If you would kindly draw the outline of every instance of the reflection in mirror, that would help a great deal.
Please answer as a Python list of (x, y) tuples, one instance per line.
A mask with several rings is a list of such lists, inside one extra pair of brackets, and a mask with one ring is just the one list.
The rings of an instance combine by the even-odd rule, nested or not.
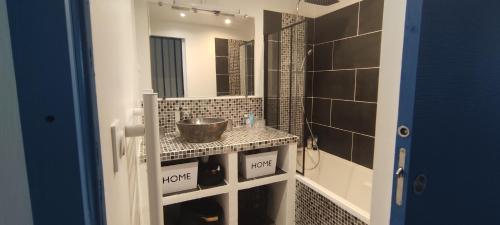
[(255, 95), (254, 74), (254, 33), (255, 26), (253, 18), (235, 11), (189, 5), (174, 4), (149, 4), (149, 22), (150, 26), (149, 33), (150, 45), (151, 79), (154, 91), (162, 98), (189, 97), (242, 96)]
[(183, 68), (182, 39), (179, 38), (163, 37), (150, 36), (151, 65), (152, 75), (152, 83), (153, 89), (157, 92), (159, 97), (165, 98), (176, 97), (183, 97), (184, 95)]
[(217, 96), (233, 95), (254, 95), (253, 86), (254, 75), (253, 72), (253, 41), (233, 40), (231, 39), (215, 38), (216, 73), (217, 85)]
[(249, 41), (244, 44), (244, 45), (240, 47), (240, 51), (244, 51), (244, 54), (240, 53), (240, 65), (243, 65), (244, 67), (245, 68), (241, 69), (240, 68), (242, 80), (246, 83), (242, 83), (242, 87), (246, 87), (241, 91), (246, 95), (255, 95), (254, 82), (255, 82), (254, 65), (254, 51), (255, 53), (254, 46), (254, 41)]

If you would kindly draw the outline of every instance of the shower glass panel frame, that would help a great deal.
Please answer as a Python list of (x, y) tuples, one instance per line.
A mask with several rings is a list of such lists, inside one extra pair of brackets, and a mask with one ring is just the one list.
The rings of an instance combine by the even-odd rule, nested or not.
[(306, 84), (307, 51), (313, 47), (307, 45), (307, 20), (300, 21), (287, 26), (276, 32), (265, 35), (265, 62), (264, 97), (264, 116), (266, 121), (266, 125), (292, 134), (299, 137), (298, 143), (297, 162), (297, 173), (304, 174), (305, 145), (308, 134), (306, 125), (306, 116), (305, 111), (311, 109), (305, 105)]

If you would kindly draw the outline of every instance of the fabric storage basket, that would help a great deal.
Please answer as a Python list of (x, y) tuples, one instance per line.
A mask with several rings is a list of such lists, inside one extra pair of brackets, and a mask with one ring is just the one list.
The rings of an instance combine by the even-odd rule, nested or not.
[(261, 153), (243, 153), (241, 157), (242, 171), (242, 176), (246, 179), (254, 178), (274, 174), (276, 171), (277, 156), (278, 152), (275, 150)]
[(191, 160), (186, 160), (170, 162), (162, 163), (162, 169), (161, 167), (162, 174), (163, 194), (167, 194), (186, 190), (197, 189), (198, 169), (198, 162), (195, 158)]

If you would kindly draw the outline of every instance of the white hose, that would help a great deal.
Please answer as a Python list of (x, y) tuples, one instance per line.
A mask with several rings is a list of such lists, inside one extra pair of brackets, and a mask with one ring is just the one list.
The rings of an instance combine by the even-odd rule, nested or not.
[[(304, 101), (299, 101), (300, 106), (302, 110), (304, 118), (305, 118), (306, 125), (310, 134), (310, 136), (312, 139), (313, 145), (313, 149), (318, 147), (317, 141), (317, 138), (314, 138), (314, 135), (312, 129), (308, 120), (307, 119), (305, 112)], [(317, 160), (315, 163), (314, 161), (308, 152), (306, 148), (304, 148), (305, 153), (302, 153), (308, 155), (314, 163), (313, 167), (309, 168), (304, 167), (305, 170), (311, 170), (316, 169), (319, 165), (321, 157), (320, 150), (316, 149), (318, 155)], [(308, 50), (303, 60), (300, 69), (297, 71), (301, 71), (304, 69), (304, 65), (307, 58), (307, 56), (312, 54), (312, 50)], [(297, 76), (294, 76), (294, 83), (297, 84)], [(303, 166), (298, 160), (297, 163), (301, 166)], [(304, 93), (303, 91), (304, 90), (299, 90), (299, 94), (302, 91), (302, 93)], [(302, 85), (297, 85), (299, 89)], [(305, 77), (305, 72), (304, 75)]]

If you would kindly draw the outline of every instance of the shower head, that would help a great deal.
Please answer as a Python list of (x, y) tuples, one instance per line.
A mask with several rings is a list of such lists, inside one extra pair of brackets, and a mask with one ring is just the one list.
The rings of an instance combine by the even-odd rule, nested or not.
[(311, 49), (309, 49), (303, 59), (300, 67), (298, 68), (301, 68), (297, 71), (301, 71), (305, 68), (304, 67), (307, 57), (308, 56), (312, 55), (313, 50)]
[(312, 4), (324, 6), (328, 6), (333, 4), (339, 2), (339, 0), (304, 0), (304, 2)]

